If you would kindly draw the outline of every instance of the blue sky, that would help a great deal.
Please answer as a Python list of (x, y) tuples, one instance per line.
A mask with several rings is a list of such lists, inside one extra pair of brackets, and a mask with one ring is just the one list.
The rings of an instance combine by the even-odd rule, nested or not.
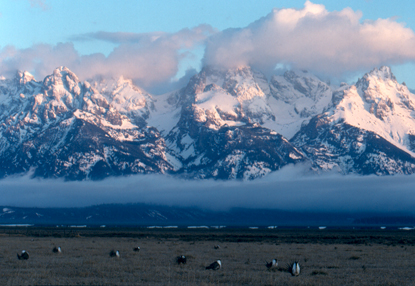
[[(224, 48), (231, 49), (236, 45), (229, 43), (228, 39), (235, 40), (239, 48), (247, 44), (240, 39), (247, 26), (256, 33), (262, 33), (263, 27), (279, 17), (272, 18), (270, 14), (273, 8), (281, 9), (292, 8), (304, 10), (306, 0), (294, 1), (263, 0), (259, 1), (242, 0), (212, 1), (184, 0), (173, 1), (167, 0), (142, 1), (138, 0), (111, 1), (107, 0), (73, 0), (69, 1), (27, 0), (0, 0), (0, 73), (7, 74), (13, 69), (27, 69), (35, 74), (38, 78), (52, 72), (52, 66), (67, 65), (82, 77), (97, 73), (105, 65), (118, 72), (110, 75), (118, 75), (123, 72), (121, 67), (111, 68), (116, 61), (121, 64), (133, 62), (137, 66), (143, 66), (142, 70), (135, 67), (126, 68), (126, 76), (135, 77), (137, 83), (151, 90), (158, 85), (165, 85), (184, 75), (187, 69), (200, 69), (202, 57), (205, 63), (213, 63), (222, 62), (223, 57), (229, 58), (229, 55), (218, 55), (218, 51)], [(322, 4), (328, 15), (325, 19), (330, 26), (338, 15), (332, 12), (351, 8), (351, 18), (357, 16), (359, 23), (381, 19), (389, 19), (387, 25), (391, 30), (393, 35), (402, 35), (402, 39), (385, 34), (378, 42), (391, 42), (379, 50), (375, 44), (363, 42), (356, 45), (356, 62), (374, 53), (376, 57), (371, 61), (360, 65), (350, 61), (337, 62), (333, 61), (319, 67), (311, 61), (307, 67), (288, 58), (297, 58), (297, 54), (290, 54), (285, 63), (287, 67), (308, 68), (312, 65), (316, 66), (315, 73), (325, 75), (332, 75), (345, 80), (350, 80), (366, 72), (380, 64), (392, 65), (393, 70), (399, 81), (405, 81), (410, 88), (415, 88), (415, 56), (411, 53), (413, 42), (411, 32), (415, 30), (415, 2), (408, 0), (393, 1), (375, 0), (331, 1), (327, 0), (314, 1), (313, 4)], [(284, 53), (270, 51), (278, 41), (268, 43), (266, 38), (255, 38), (260, 47), (253, 47), (253, 53), (269, 55), (260, 59), (241, 51), (242, 58), (233, 58), (226, 64), (231, 66), (237, 63), (248, 63), (266, 69), (270, 69), (264, 63), (276, 64), (284, 59)], [(154, 36), (165, 40), (161, 44), (155, 47), (153, 43)], [(324, 35), (317, 26), (311, 31), (317, 31), (316, 35)], [(204, 54), (206, 41), (210, 42), (207, 55)], [(324, 61), (326, 55), (318, 55), (319, 63)], [(152, 62), (154, 67), (154, 74), (148, 73)], [(296, 37), (310, 32), (303, 29), (304, 33), (292, 34)], [(373, 44), (365, 54), (359, 52)], [(231, 50), (231, 55), (239, 55), (238, 51)], [(236, 31), (229, 31), (228, 28), (241, 28)], [(343, 65), (347, 73), (339, 72)], [(269, 50), (261, 49), (269, 43)], [(305, 45), (300, 40), (295, 45)], [(188, 29), (186, 33), (178, 33), (184, 29)], [(378, 33), (386, 28), (379, 27)], [(304, 50), (295, 51), (302, 55)], [(337, 34), (346, 32), (340, 29)], [(60, 42), (66, 45), (57, 46)], [(133, 56), (127, 59), (130, 52)], [(305, 56), (313, 57), (312, 53)], [(108, 56), (111, 60), (103, 59)]]

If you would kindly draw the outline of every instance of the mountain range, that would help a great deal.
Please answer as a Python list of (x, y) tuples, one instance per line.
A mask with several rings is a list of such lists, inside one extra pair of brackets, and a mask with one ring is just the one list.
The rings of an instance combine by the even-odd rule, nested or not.
[(62, 178), (69, 180), (101, 179), (111, 176), (157, 173), (192, 179), (257, 179), (290, 164), (302, 164), (317, 173), (332, 171), (344, 174), (374, 174), (379, 175), (410, 174), (415, 171), (415, 96), (404, 83), (400, 84), (388, 67), (375, 68), (352, 85), (344, 84), (334, 86), (305, 71), (288, 71), (281, 75), (268, 78), (258, 71), (246, 66), (228, 70), (207, 66), (191, 78), (188, 84), (179, 90), (161, 95), (152, 95), (125, 78), (112, 79), (100, 78), (82, 81), (66, 67), (59, 67), (41, 81), (37, 81), (29, 72), (18, 72), (13, 79), (0, 78), (0, 178), (31, 172), (33, 177)]

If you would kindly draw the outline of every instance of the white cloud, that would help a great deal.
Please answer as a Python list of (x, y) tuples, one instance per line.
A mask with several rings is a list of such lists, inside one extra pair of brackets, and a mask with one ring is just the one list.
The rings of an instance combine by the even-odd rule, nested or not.
[(303, 9), (275, 9), (265, 17), (241, 29), (229, 29), (215, 35), (209, 39), (204, 60), (205, 64), (216, 65), (221, 65), (227, 68), (243, 65), (252, 65), (266, 72), (274, 69), (277, 64), (285, 64), (294, 68), (303, 69), (326, 75), (342, 76), (345, 72), (366, 71), (378, 66), (404, 63), (415, 59), (415, 35), (413, 31), (392, 19), (380, 19), (373, 21), (361, 21), (362, 14), (349, 8), (339, 11), (328, 12), (323, 5), (317, 5), (307, 0)]
[[(269, 75), (277, 65), (308, 70), (319, 75), (338, 78), (357, 72), (366, 72), (380, 65), (395, 65), (415, 61), (415, 34), (411, 29), (393, 19), (380, 19), (373, 21), (363, 21), (361, 12), (346, 8), (341, 11), (329, 11), (323, 6), (306, 1), (303, 9), (275, 9), (269, 14), (244, 28), (236, 29), (229, 29), (219, 32), (206, 24), (190, 29), (184, 29), (175, 33), (157, 32), (148, 33), (102, 32), (84, 34), (73, 37), (70, 41), (105, 41), (118, 46), (107, 56), (99, 53), (83, 56), (78, 53), (71, 42), (57, 45), (36, 45), (30, 48), (19, 50), (12, 47), (3, 47), (0, 51), (0, 75), (10, 76), (17, 70), (27, 70), (33, 73), (39, 80), (51, 73), (54, 68), (64, 65), (74, 71), (82, 80), (99, 75), (117, 77), (121, 75), (133, 79), (135, 83), (150, 91), (161, 92), (177, 86), (178, 81), (172, 82), (181, 67), (181, 63), (190, 62), (191, 57), (200, 53), (201, 47), (207, 46), (202, 64), (214, 65), (228, 68), (244, 65), (250, 65)], [(38, 0), (32, 0), (32, 6), (42, 6), (45, 2)], [(200, 68), (193, 62), (187, 75)], [(179, 74), (184, 74), (182, 69)]]
[(0, 50), (0, 74), (11, 76), (18, 70), (27, 70), (33, 73), (38, 79), (42, 79), (53, 71), (57, 66), (66, 66), (78, 75), (81, 80), (96, 76), (102, 76), (117, 77), (122, 75), (133, 80), (142, 87), (150, 89), (155, 86), (168, 85), (173, 77), (177, 74), (180, 61), (191, 55), (192, 49), (202, 45), (207, 37), (216, 31), (209, 26), (203, 25), (190, 29), (184, 29), (176, 33), (165, 33), (161, 32), (144, 34), (124, 33), (108, 33), (104, 32), (92, 33), (78, 36), (73, 39), (86, 41), (99, 40), (120, 44), (106, 57), (99, 53), (83, 56), (79, 55), (72, 43), (61, 43), (54, 46), (44, 44), (36, 45), (30, 48), (20, 50), (8, 45)]

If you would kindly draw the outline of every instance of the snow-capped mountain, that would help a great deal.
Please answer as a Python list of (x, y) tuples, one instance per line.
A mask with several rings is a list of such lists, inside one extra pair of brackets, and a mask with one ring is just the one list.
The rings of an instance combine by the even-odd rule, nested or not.
[(289, 138), (293, 137), (300, 128), (302, 124), (304, 124), (314, 116), (320, 114), (328, 106), (331, 101), (333, 92), (332, 88), (326, 83), (322, 81), (315, 76), (305, 71), (286, 71), (283, 76), (272, 76), (270, 83), (270, 95), (269, 102), (276, 117), (274, 121), (267, 122), (265, 126), (278, 132)]
[(127, 116), (135, 124), (142, 127), (146, 125), (146, 120), (150, 117), (150, 112), (155, 109), (154, 100), (151, 95), (142, 90), (133, 84), (131, 80), (125, 79), (122, 77), (116, 80), (112, 79), (102, 79), (92, 82), (94, 88), (107, 99), (113, 109), (121, 114)]
[[(55, 70), (41, 82), (37, 82), (29, 73), (18, 73), (16, 78), (2, 84), (3, 88), (0, 97), (0, 158), (1, 164), (0, 173), (1, 177), (34, 169), (35, 176), (50, 177), (64, 177), (68, 179), (101, 178), (105, 176), (136, 173), (163, 172), (170, 170), (172, 166), (167, 162), (164, 152), (164, 140), (156, 129), (140, 126), (137, 111), (140, 107), (145, 108), (152, 103), (140, 92), (119, 81), (103, 88), (105, 96), (87, 82), (81, 82), (69, 69), (61, 67)], [(133, 111), (124, 108), (121, 102), (126, 99), (139, 103), (132, 107)], [(128, 90), (121, 100), (117, 93), (120, 87)], [(145, 119), (146, 112), (140, 113)]]
[(206, 66), (180, 90), (162, 95), (151, 95), (124, 78), (112, 79), (95, 79), (81, 82), (74, 73), (64, 67), (59, 67), (42, 81), (37, 81), (29, 72), (18, 72), (13, 79), (0, 78), (0, 177), (32, 171), (35, 177), (62, 177), (70, 180), (97, 179), (109, 176), (143, 173), (167, 173), (188, 178), (251, 179), (261, 177), (288, 164), (310, 162), (314, 170), (336, 170), (343, 173), (378, 174), (414, 173), (415, 168), (415, 97), (404, 84), (399, 84), (388, 67), (373, 70), (353, 85), (343, 84), (339, 87), (334, 87), (305, 71), (289, 71), (268, 81), (264, 75), (248, 67), (225, 70)]
[(333, 94), (331, 106), (326, 112), (316, 116), (293, 137), (291, 142), (302, 150), (318, 169), (336, 169), (344, 173), (375, 174), (391, 174), (400, 173), (407, 174), (415, 172), (415, 155), (413, 147), (415, 128), (415, 95), (411, 93), (405, 85), (399, 84), (388, 66), (373, 70), (367, 74), (354, 85), (350, 86), (344, 85)]
[(272, 110), (268, 103), (269, 89), (264, 88), (267, 83), (264, 76), (245, 67), (227, 71), (218, 70), (210, 67), (204, 69), (190, 81), (186, 87), (173, 95), (182, 107), (179, 121), (166, 138), (168, 146), (180, 160), (183, 164), (182, 171), (194, 177), (201, 178), (218, 178), (227, 179), (236, 178), (251, 179), (263, 176), (288, 164), (303, 161), (303, 155), (280, 134), (274, 131), (261, 126), (264, 122), (276, 120)]

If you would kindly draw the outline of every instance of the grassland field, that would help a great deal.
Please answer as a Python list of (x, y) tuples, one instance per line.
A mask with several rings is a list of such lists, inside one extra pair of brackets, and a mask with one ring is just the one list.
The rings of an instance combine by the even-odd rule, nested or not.
[[(415, 285), (415, 231), (389, 230), (347, 230), (285, 229), (264, 230), (228, 229), (162, 229), (130, 228), (98, 229), (40, 228), (36, 227), (20, 228), (12, 228), (2, 227), (0, 231), (0, 285)], [(299, 261), (301, 268), (301, 275), (294, 277), (286, 271), (287, 265), (294, 261)], [(222, 269), (215, 271), (204, 268), (217, 259), (221, 260), (223, 265)], [(266, 268), (265, 263), (278, 258), (279, 267), (271, 271)], [(24, 249), (31, 255), (28, 260), (17, 260), (17, 254)], [(178, 265), (175, 258), (180, 255), (185, 255), (188, 262), (184, 265)], [(109, 257), (110, 250), (119, 250), (120, 257)], [(62, 253), (53, 253), (52, 249), (56, 246), (62, 247)], [(132, 250), (137, 246), (141, 247), (139, 253)], [(221, 248), (215, 249), (216, 244)]]

